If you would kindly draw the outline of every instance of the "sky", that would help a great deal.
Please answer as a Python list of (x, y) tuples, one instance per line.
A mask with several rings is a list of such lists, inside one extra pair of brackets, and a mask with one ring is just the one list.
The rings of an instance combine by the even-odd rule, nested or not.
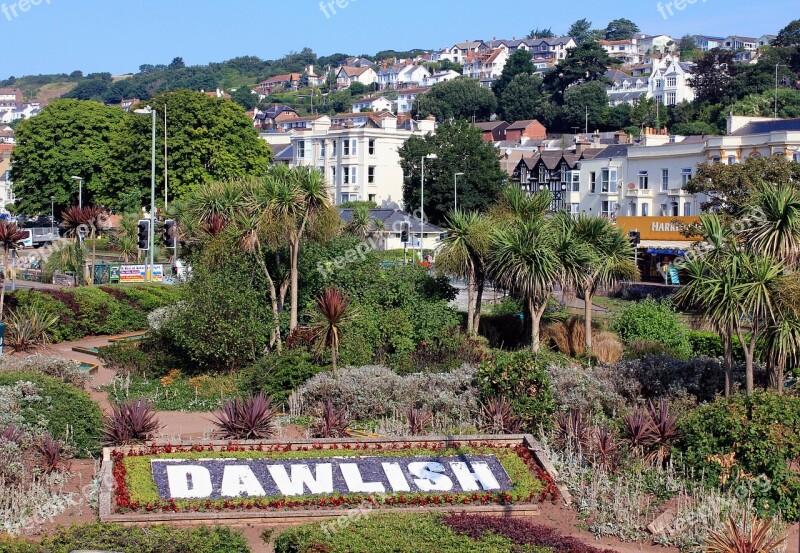
[(153, 0), (139, 0), (133, 3), (114, 0), (0, 0), (0, 35), (6, 50), (0, 61), (0, 78), (33, 74), (106, 71), (116, 74), (136, 72), (141, 64), (167, 64), (178, 55), (189, 65), (204, 64), (249, 54), (270, 60), (307, 46), (321, 56), (339, 52), (355, 55), (374, 53), (383, 49), (442, 48), (467, 39), (522, 38), (535, 27), (549, 28), (562, 35), (576, 19), (588, 18), (595, 28), (605, 27), (609, 20), (620, 17), (631, 19), (646, 33), (679, 36), (693, 34), (757, 36), (776, 33), (798, 14), (798, 0), (761, 0), (757, 3), (743, 0), (617, 0), (613, 2), (506, 0), (497, 3), (484, 0), (322, 0)]

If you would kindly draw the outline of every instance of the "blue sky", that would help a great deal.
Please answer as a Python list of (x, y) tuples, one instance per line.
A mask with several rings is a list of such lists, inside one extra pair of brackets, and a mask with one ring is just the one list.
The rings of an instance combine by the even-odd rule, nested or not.
[(182, 56), (187, 64), (203, 64), (248, 54), (270, 59), (309, 46), (321, 55), (339, 52), (352, 54), (373, 53), (383, 49), (436, 48), (466, 39), (523, 36), (539, 25), (564, 34), (571, 23), (584, 16), (592, 21), (595, 27), (603, 27), (613, 18), (626, 17), (636, 22), (644, 32), (681, 36), (686, 33), (758, 35), (777, 32), (797, 13), (798, 1), (693, 0), (684, 0), (684, 10), (664, 10), (665, 19), (658, 10), (659, 2), (650, 0), (605, 2), (567, 1), (540, 3), (529, 0), (507, 0), (499, 2), (480, 0), (404, 0), (396, 3), (385, 0), (340, 0), (324, 13), (318, 0), (140, 0), (134, 3), (103, 0), (0, 0), (0, 35), (6, 48), (0, 67), (0, 78), (37, 73), (109, 71), (116, 74), (137, 71), (140, 64), (169, 63), (174, 56)]

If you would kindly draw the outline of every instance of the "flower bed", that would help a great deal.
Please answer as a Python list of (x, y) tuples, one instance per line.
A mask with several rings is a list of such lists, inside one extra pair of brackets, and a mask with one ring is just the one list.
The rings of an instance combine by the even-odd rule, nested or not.
[[(114, 485), (106, 513), (111, 521), (121, 517), (134, 522), (139, 515), (177, 515), (181, 518), (228, 513), (225, 517), (260, 513), (325, 512), (359, 507), (402, 508), (490, 507), (524, 505), (532, 506), (544, 501), (557, 499), (559, 495), (556, 485), (534, 456), (526, 439), (514, 439), (459, 441), (415, 440), (393, 442), (385, 440), (342, 440), (338, 443), (305, 442), (296, 444), (264, 443), (171, 446), (167, 445), (115, 449), (108, 452), (109, 466)], [(219, 493), (200, 498), (166, 497), (164, 479), (154, 477), (153, 465), (164, 462), (176, 466), (191, 462), (193, 467), (218, 462), (239, 467), (263, 464), (273, 467), (292, 463), (293, 478), (295, 466), (349, 464), (398, 465), (404, 460), (412, 465), (432, 461), (461, 465), (463, 461), (494, 466), (508, 477), (496, 490), (479, 489), (450, 491), (444, 489), (421, 491), (409, 488), (402, 492), (392, 488), (376, 493), (345, 493), (340, 488), (331, 493), (312, 493), (310, 488), (300, 485), (301, 493), (291, 495), (274, 493), (273, 488), (263, 487), (269, 492), (256, 496), (245, 495), (220, 497)], [(447, 479), (457, 489), (456, 478)], [(368, 479), (376, 480), (375, 474), (367, 474)], [(378, 485), (375, 481), (365, 485)]]

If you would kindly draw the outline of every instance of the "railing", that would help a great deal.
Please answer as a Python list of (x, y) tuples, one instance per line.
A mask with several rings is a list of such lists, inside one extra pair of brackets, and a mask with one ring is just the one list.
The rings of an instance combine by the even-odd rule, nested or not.
[(649, 197), (653, 195), (652, 190), (650, 189), (639, 189), (637, 188), (635, 189), (628, 190), (626, 195), (630, 197)]

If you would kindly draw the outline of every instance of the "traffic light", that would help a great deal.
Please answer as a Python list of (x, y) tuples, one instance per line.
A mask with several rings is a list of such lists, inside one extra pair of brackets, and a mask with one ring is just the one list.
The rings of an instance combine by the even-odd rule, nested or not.
[(138, 229), (138, 250), (149, 250), (150, 242), (150, 220), (142, 219), (144, 220), (139, 220), (137, 227)]
[(401, 229), (401, 242), (406, 243), (410, 242), (409, 241), (409, 224), (407, 223), (403, 223)]
[(629, 238), (633, 245), (638, 246), (641, 242), (641, 233), (638, 231), (630, 231), (628, 234)]
[(175, 232), (176, 228), (174, 220), (166, 220), (164, 224), (163, 235), (163, 241), (166, 248), (174, 248), (176, 243), (176, 239)]

